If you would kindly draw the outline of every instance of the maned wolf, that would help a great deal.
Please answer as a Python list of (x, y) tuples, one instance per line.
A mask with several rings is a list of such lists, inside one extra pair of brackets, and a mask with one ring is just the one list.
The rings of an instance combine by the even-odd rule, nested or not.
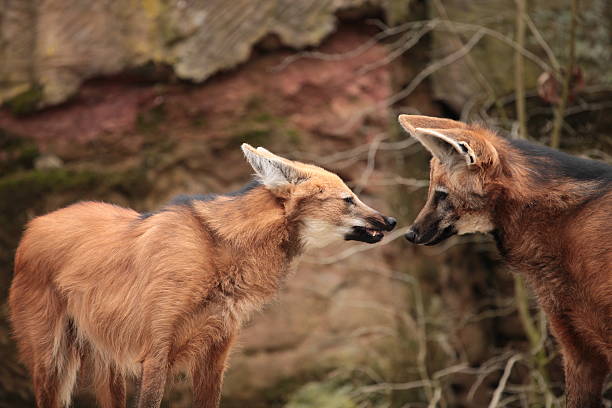
[(103, 407), (124, 407), (126, 402), (125, 377), (133, 375), (140, 376), (138, 407), (160, 407), (167, 375), (177, 370), (190, 372), (193, 382), (193, 404), (198, 407), (217, 407), (227, 353), (243, 321), (274, 295), (289, 271), (292, 261), (308, 247), (321, 247), (337, 240), (353, 240), (374, 243), (383, 239), (383, 231), (391, 231), (397, 222), (367, 206), (334, 174), (315, 166), (287, 160), (264, 149), (242, 144), (244, 154), (256, 173), (257, 180), (238, 192), (226, 195), (182, 197), (154, 214), (140, 214), (132, 210), (97, 202), (82, 202), (34, 219), (29, 224), (16, 253), (14, 277), (10, 291), (10, 317), (21, 356), (31, 372), (38, 408), (49, 408), (69, 405), (79, 370), (91, 377), (99, 404)]
[(409, 241), (419, 244), (434, 245), (453, 235), (477, 232), (492, 233), (507, 264), (516, 271), (524, 274), (534, 290), (541, 306), (547, 314), (554, 334), (561, 347), (565, 367), (567, 407), (600, 407), (603, 383), (612, 365), (612, 167), (600, 162), (577, 158), (554, 150), (523, 141), (502, 139), (487, 129), (450, 120), (422, 116), (400, 115), (399, 120), (403, 127), (432, 153), (428, 200), (406, 236)]

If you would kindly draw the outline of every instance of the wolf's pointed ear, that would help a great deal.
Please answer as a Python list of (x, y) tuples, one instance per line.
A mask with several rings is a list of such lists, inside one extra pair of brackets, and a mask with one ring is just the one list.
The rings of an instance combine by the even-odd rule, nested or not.
[(309, 178), (288, 160), (274, 154), (263, 148), (259, 147), (256, 149), (244, 142), (241, 147), (244, 154), (247, 160), (252, 167), (263, 184), (269, 187), (277, 187), (289, 184), (297, 184)]
[[(412, 115), (399, 115), (399, 122), (405, 130), (425, 147), (437, 158), (443, 163), (452, 166), (459, 163), (465, 163), (468, 167), (477, 163), (477, 156), (467, 141), (459, 140), (458, 136), (465, 132), (465, 124), (451, 120)], [(433, 128), (428, 126), (439, 126)]]
[(449, 119), (418, 115), (411, 115), (401, 114), (398, 119), (401, 125), (408, 131), (407, 127), (418, 128), (441, 129), (459, 129), (468, 127), (465, 123)]

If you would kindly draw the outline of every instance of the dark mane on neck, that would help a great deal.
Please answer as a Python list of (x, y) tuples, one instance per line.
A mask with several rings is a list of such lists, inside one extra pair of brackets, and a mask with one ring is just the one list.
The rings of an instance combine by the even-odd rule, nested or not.
[[(223, 194), (207, 194), (185, 195), (179, 195), (173, 198), (165, 207), (172, 206), (181, 206), (192, 207), (195, 202), (205, 202), (212, 201), (220, 197), (239, 197), (262, 185), (260, 181), (256, 180), (252, 180), (238, 190)], [(139, 217), (142, 220), (150, 217), (164, 211), (167, 209), (163, 208), (154, 212), (141, 213)]]
[(533, 175), (538, 182), (548, 184), (552, 182), (562, 182), (568, 179), (580, 182), (594, 182), (598, 184), (607, 184), (612, 183), (612, 166), (605, 163), (593, 160), (581, 158), (564, 153), (557, 150), (523, 140), (509, 139), (508, 142), (522, 154), (533, 171)]
[(169, 205), (183, 205), (190, 206), (196, 201), (211, 201), (217, 198), (222, 197), (237, 197), (242, 196), (246, 194), (252, 190), (262, 185), (258, 180), (252, 180), (238, 190), (231, 192), (223, 194), (209, 194), (187, 195), (180, 195), (174, 198), (170, 201)]

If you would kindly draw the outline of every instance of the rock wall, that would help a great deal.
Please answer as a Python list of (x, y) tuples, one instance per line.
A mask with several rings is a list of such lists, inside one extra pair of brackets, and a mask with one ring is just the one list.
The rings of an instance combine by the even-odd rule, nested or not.
[(59, 103), (74, 95), (81, 83), (88, 78), (119, 73), (124, 70), (149, 64), (169, 65), (178, 78), (200, 82), (221, 70), (231, 68), (249, 57), (253, 45), (267, 35), (277, 35), (283, 45), (299, 48), (319, 44), (335, 27), (335, 12), (367, 3), (379, 4), (383, 1), (349, 0), (267, 0), (263, 1), (235, 0), (228, 2), (224, 0), (195, 1), (191, 0), (104, 0), (92, 2), (87, 0), (2, 0), (0, 11), (0, 103), (11, 100), (22, 109), (30, 109)]

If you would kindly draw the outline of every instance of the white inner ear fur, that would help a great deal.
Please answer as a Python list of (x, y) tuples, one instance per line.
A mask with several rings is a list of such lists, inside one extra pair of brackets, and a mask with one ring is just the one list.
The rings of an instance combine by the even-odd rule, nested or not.
[(444, 193), (448, 194), (448, 190), (444, 187), (440, 186), (436, 186), (435, 189), (435, 191)]
[(291, 183), (295, 183), (306, 177), (301, 176), (299, 171), (281, 158), (260, 147), (256, 151), (251, 150), (249, 145), (243, 144), (242, 149), (247, 160), (255, 171), (257, 176), (264, 185), (271, 187), (277, 187)]
[[(465, 160), (468, 166), (475, 164), (476, 160), (476, 156), (469, 144), (462, 141), (457, 141), (452, 138), (445, 135), (444, 134), (432, 129), (420, 128), (416, 128), (416, 131), (440, 139), (453, 147)], [(437, 157), (442, 161), (448, 160), (449, 158), (445, 151), (437, 148), (434, 144), (427, 143), (423, 140), (423, 144)]]
[(305, 249), (316, 248), (322, 248), (334, 242), (344, 240), (344, 236), (351, 231), (351, 227), (332, 224), (323, 220), (317, 219), (305, 219), (300, 232), (300, 240)]
[(488, 216), (481, 214), (472, 213), (463, 215), (455, 224), (456, 229), (458, 234), (461, 235), (478, 232), (482, 233), (486, 233), (490, 232), (495, 228)]

